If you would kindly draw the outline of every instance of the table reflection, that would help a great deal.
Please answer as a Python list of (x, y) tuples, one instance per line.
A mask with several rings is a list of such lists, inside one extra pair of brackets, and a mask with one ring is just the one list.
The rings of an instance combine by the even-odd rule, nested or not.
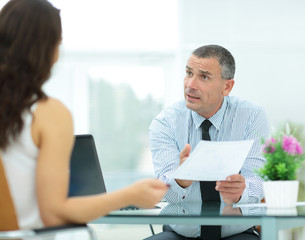
[(233, 206), (231, 205), (225, 205), (223, 208), (222, 212), (221, 213), (222, 215), (235, 216), (241, 216), (242, 214), (242, 212), (240, 208), (239, 207), (233, 208)]
[(233, 216), (259, 216), (266, 215), (266, 207), (252, 207), (248, 205), (244, 207), (242, 206), (238, 207), (230, 204), (211, 202), (206, 203), (202, 204), (201, 202), (181, 202), (179, 203), (169, 203), (161, 209), (160, 215), (183, 215), (208, 217)]
[[(169, 203), (167, 206), (163, 207), (160, 213), (160, 216), (180, 216), (178, 217), (186, 216), (196, 216), (201, 217), (207, 219), (223, 218), (223, 216), (230, 217), (234, 216), (239, 217), (243, 216), (244, 211), (247, 214), (251, 213), (260, 214), (255, 210), (254, 212), (252, 208), (248, 208), (243, 211), (242, 208), (237, 207), (233, 207), (233, 205), (229, 205), (222, 203), (210, 202), (206, 202), (202, 204), (201, 202), (184, 202), (182, 203)], [(180, 224), (170, 224), (171, 228), (176, 232), (181, 235), (189, 237), (196, 237), (200, 232), (200, 225)], [(222, 237), (225, 237), (240, 233), (245, 231), (254, 226), (246, 222), (240, 225), (232, 225), (228, 221), (226, 225), (222, 225), (221, 232)], [(256, 210), (259, 210), (258, 207)]]
[(267, 208), (266, 211), (266, 215), (269, 216), (297, 216), (298, 212), (296, 207), (292, 208)]

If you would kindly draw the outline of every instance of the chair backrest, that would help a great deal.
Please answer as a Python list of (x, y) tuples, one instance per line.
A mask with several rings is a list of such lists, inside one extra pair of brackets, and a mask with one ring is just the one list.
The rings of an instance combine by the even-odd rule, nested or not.
[(99, 194), (106, 192), (106, 188), (102, 172), (99, 161), (94, 139), (91, 134), (82, 134), (80, 135), (75, 135), (75, 141), (71, 156), (70, 167), (70, 177), (69, 196), (85, 196)]
[(2, 162), (1, 155), (0, 158), (0, 231), (4, 231), (17, 230), (19, 229), (16, 213), (13, 201), (10, 192), (8, 184), (5, 173), (4, 167)]
[(56, 226), (44, 228), (36, 229), (23, 230), (19, 230), (18, 222), (13, 200), (11, 196), (6, 176), (3, 164), (1, 157), (1, 150), (0, 152), (0, 239), (20, 239), (24, 237), (27, 239), (32, 239), (32, 237), (36, 239), (35, 236), (46, 234), (49, 234), (49, 236), (53, 236), (49, 239), (55, 239), (58, 232), (62, 232), (66, 231), (69, 233), (73, 231), (77, 231), (85, 229), (89, 232), (89, 239), (96, 240), (94, 231), (89, 227), (85, 224), (71, 224), (60, 226)]

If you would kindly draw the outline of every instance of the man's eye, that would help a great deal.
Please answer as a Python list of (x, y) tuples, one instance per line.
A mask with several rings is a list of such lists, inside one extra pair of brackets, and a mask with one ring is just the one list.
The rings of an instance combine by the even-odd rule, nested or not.
[(189, 71), (186, 71), (186, 75), (191, 76), (193, 74)]
[(204, 80), (208, 80), (208, 77), (206, 75), (202, 75), (202, 79)]

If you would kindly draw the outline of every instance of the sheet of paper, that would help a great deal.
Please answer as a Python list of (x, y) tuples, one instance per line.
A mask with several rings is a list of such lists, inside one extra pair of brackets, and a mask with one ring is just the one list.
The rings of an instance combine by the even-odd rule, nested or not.
[(200, 141), (196, 147), (185, 162), (180, 166), (176, 170), (173, 175), (173, 178), (187, 180), (210, 181), (225, 180), (229, 176), (234, 174), (238, 174), (253, 144), (254, 140), (247, 140), (245, 141), (215, 142), (213, 141)]

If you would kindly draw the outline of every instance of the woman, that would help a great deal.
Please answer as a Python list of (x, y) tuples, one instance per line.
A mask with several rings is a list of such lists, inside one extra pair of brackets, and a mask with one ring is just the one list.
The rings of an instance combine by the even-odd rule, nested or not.
[(145, 208), (151, 207), (161, 199), (167, 190), (167, 185), (157, 180), (149, 179), (140, 181), (113, 193), (90, 196), (67, 198), (69, 179), (69, 161), (74, 139), (72, 119), (70, 112), (61, 102), (46, 95), (42, 90), (42, 86), (49, 77), (52, 66), (57, 61), (59, 53), (59, 45), (61, 41), (61, 23), (59, 11), (45, 0), (11, 0), (3, 8), (0, 13), (0, 140), (1, 156), (18, 219), (19, 228), (22, 229), (71, 223), (84, 223), (106, 214), (114, 210), (130, 204)]

